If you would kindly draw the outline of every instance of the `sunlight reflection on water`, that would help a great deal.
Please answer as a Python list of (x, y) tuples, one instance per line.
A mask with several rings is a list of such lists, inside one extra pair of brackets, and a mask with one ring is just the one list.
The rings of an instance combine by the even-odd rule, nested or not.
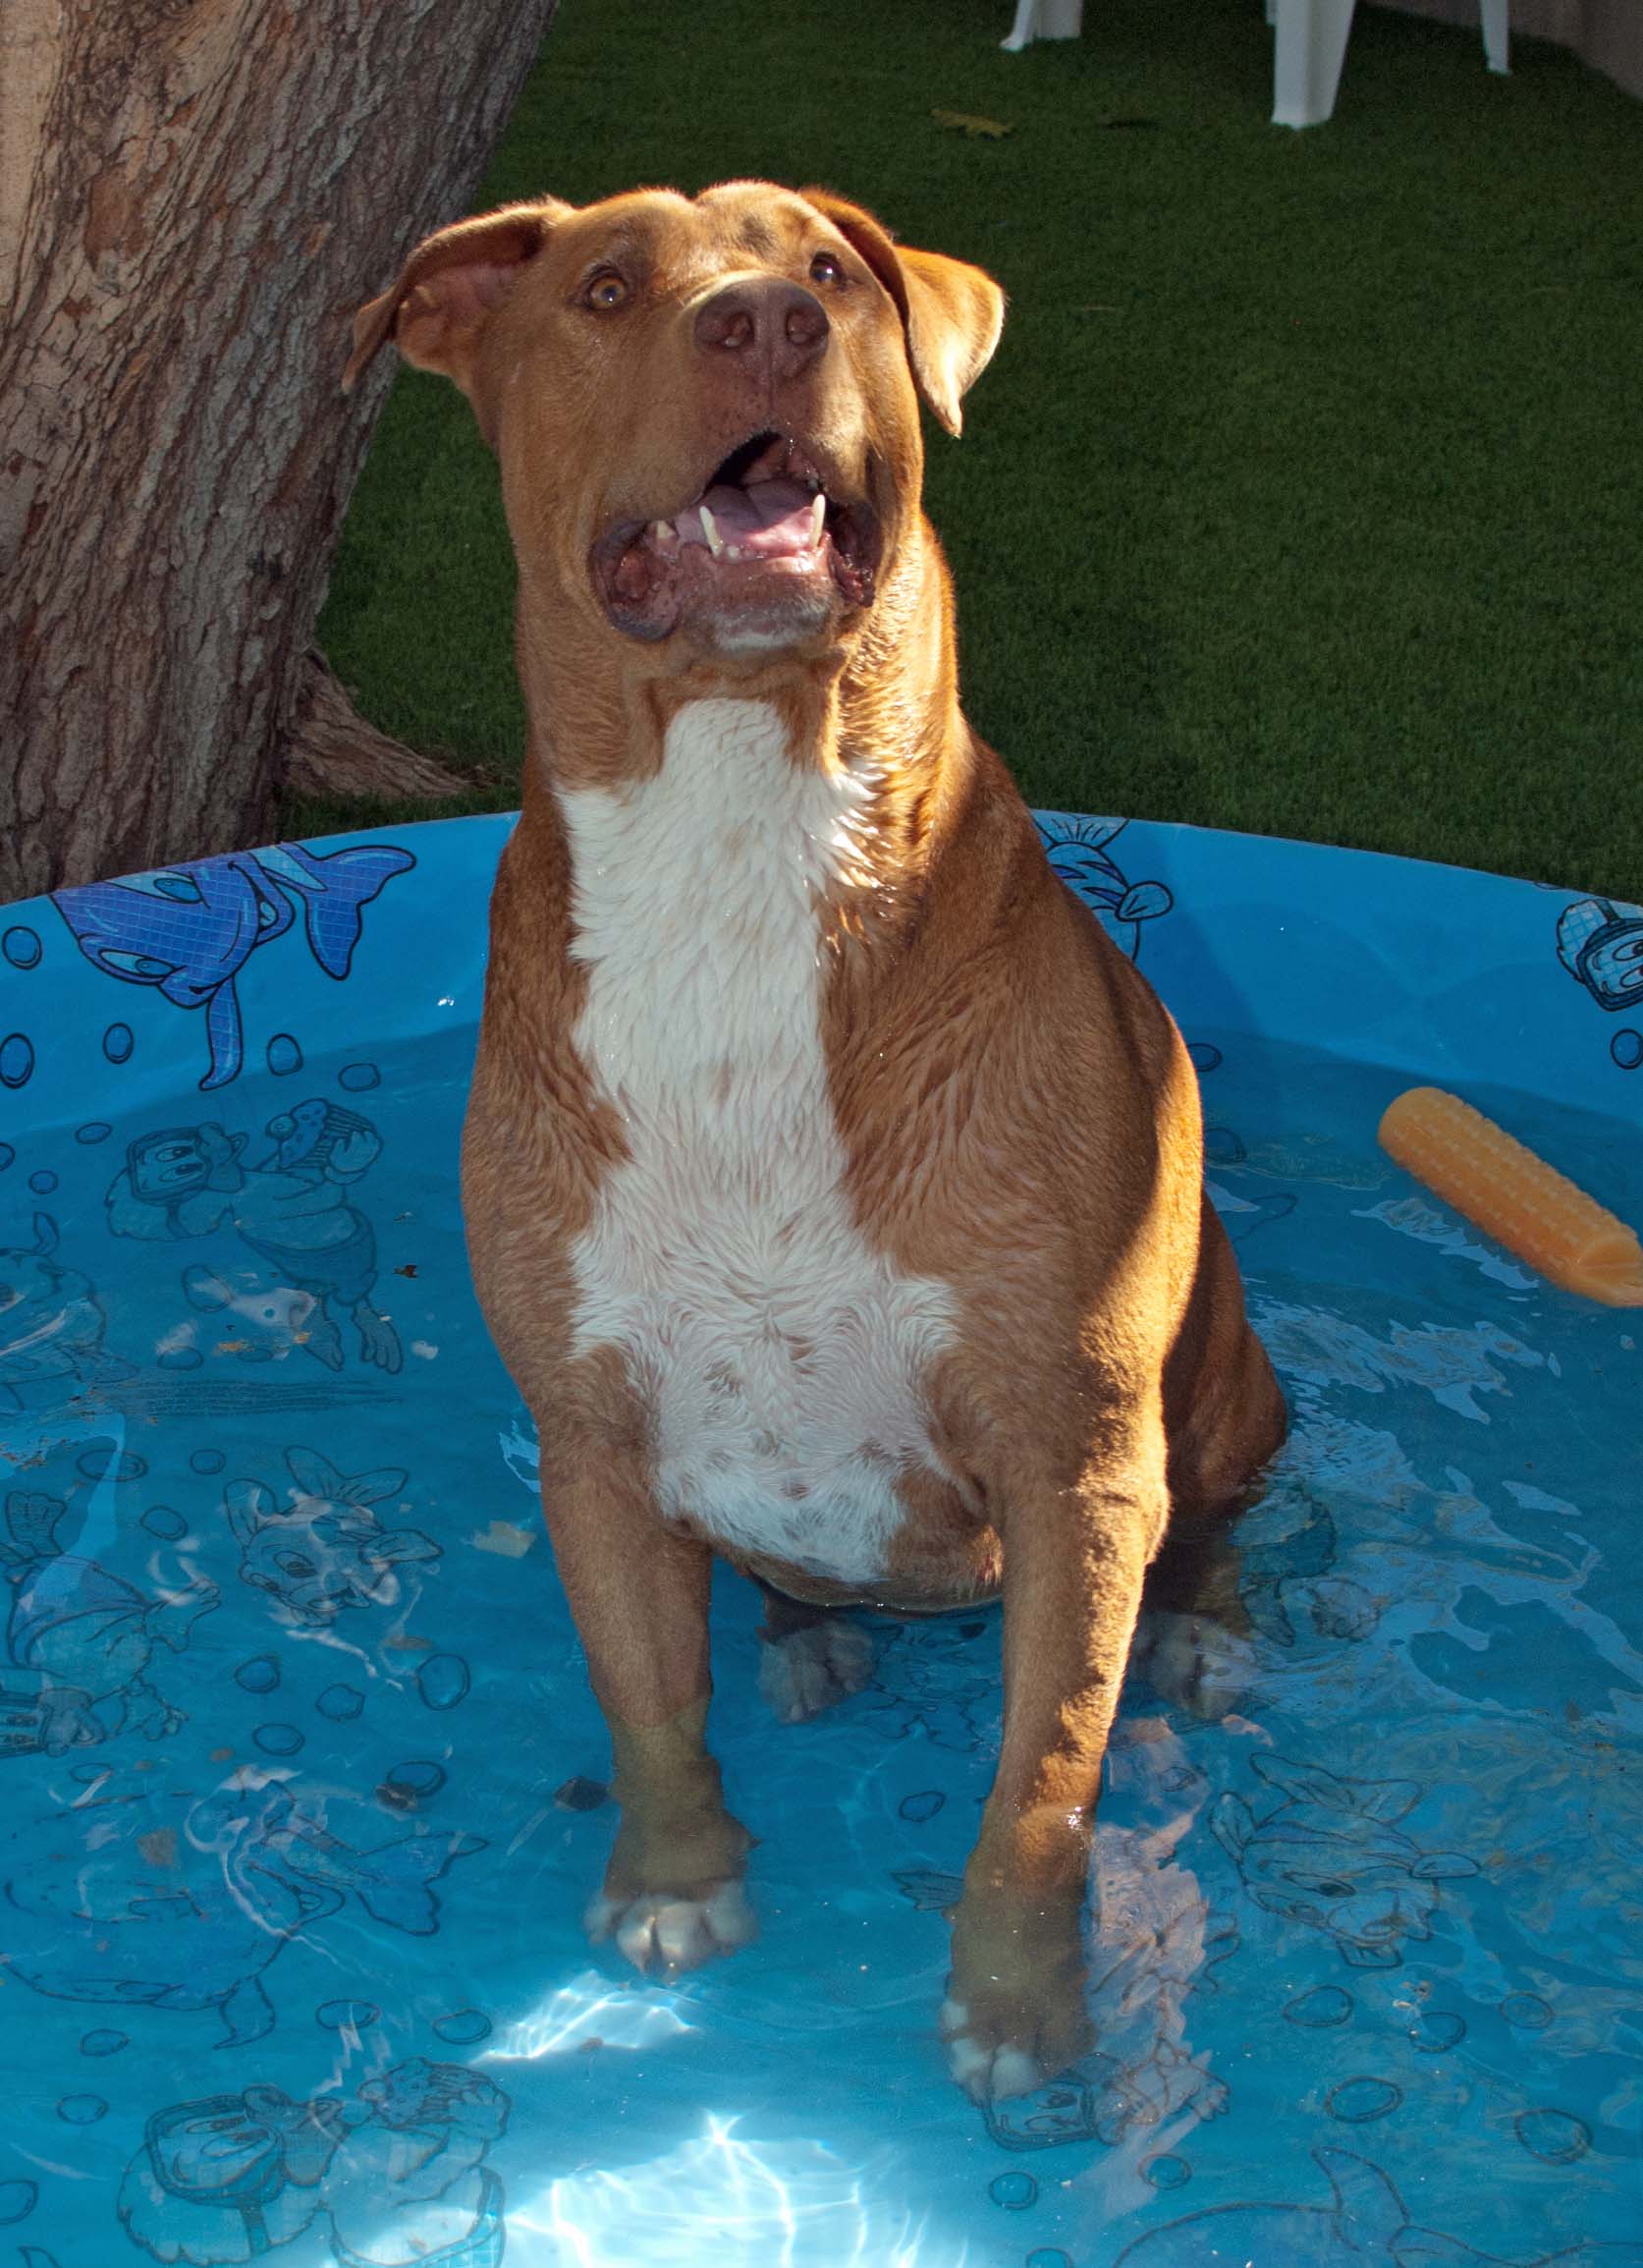
[(816, 2141), (746, 2142), (737, 2132), (738, 2120), (709, 2115), (702, 2136), (648, 2164), (616, 2172), (588, 2171), (553, 2181), (539, 2198), (514, 2208), (509, 2231), (531, 2264), (530, 2237), (549, 2237), (560, 2249), (546, 2255), (584, 2268), (963, 2268), (973, 2258), (968, 2246), (946, 2231), (933, 2240), (926, 2218), (915, 2218), (892, 2196), (898, 2179), (893, 2154), (884, 2150), (851, 2166)]

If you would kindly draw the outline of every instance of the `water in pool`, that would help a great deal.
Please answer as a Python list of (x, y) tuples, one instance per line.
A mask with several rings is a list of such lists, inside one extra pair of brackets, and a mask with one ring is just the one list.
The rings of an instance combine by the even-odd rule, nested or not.
[[(614, 1828), (605, 1741), (533, 1504), (534, 1441), (467, 1291), (453, 1181), (469, 1029), (296, 1062), (124, 1110), (114, 1070), (84, 1120), (7, 1136), (0, 1644), (0, 2268), (112, 2268), (131, 2260), (371, 2268), (1388, 2268), (1421, 2259), (1643, 2264), (1643, 1687), (1636, 1523), (1642, 1320), (1552, 1293), (1388, 1164), (1372, 1133), (1397, 1078), (1189, 1026), (1204, 1083), (1212, 1185), (1295, 1413), (1294, 1438), (1244, 1531), (1251, 1685), (1224, 1724), (1193, 1723), (1131, 1680), (1108, 1767), (1095, 1865), (1097, 2052), (1060, 2082), (986, 2119), (946, 2080), (935, 2027), (955, 1883), (973, 1836), (1000, 1724), (996, 1614), (882, 1626), (872, 1687), (811, 1726), (779, 1728), (758, 1701), (754, 1596), (728, 1575), (717, 1593), (714, 1737), (737, 1811), (754, 1827), (758, 1944), (670, 1989), (584, 1943), (578, 1919)], [(1643, 1213), (1636, 1132), (1587, 1119), (1580, 1151)], [(1517, 1131), (1566, 1152), (1571, 1121), (1515, 1097)]]

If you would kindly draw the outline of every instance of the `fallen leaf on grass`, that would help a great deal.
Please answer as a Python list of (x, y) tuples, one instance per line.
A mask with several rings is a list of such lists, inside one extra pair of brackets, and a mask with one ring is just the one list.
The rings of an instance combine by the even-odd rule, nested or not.
[(1013, 131), (1013, 126), (989, 118), (935, 108), (930, 112), (934, 120), (945, 129), (962, 133), (971, 138), (1003, 138)]

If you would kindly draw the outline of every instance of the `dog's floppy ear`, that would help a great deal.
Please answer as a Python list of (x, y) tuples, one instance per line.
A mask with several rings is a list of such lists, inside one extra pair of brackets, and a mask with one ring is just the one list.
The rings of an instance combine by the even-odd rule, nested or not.
[(902, 315), (906, 334), (908, 359), (920, 391), (946, 431), (956, 436), (961, 431), (961, 397), (990, 360), (999, 340), (1006, 301), (1001, 288), (984, 271), (950, 256), (901, 247), (871, 214), (829, 192), (811, 188), (799, 193), (837, 228), (889, 291)]
[(555, 220), (574, 209), (558, 200), (546, 198), (507, 207), (451, 225), (426, 238), (411, 253), (392, 288), (360, 308), (353, 323), (354, 348), (343, 376), (344, 391), (351, 391), (381, 347), (391, 336), (411, 363), (451, 377), (471, 399), (475, 355), (487, 321), (512, 291), (522, 269), (539, 252)]

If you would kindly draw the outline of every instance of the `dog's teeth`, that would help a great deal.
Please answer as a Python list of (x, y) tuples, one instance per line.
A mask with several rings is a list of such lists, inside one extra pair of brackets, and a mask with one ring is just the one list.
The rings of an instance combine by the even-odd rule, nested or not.
[(826, 511), (826, 498), (824, 493), (818, 492), (814, 497), (811, 509), (811, 521), (809, 540), (812, 548), (820, 543), (823, 532)]
[(699, 508), (702, 526), (711, 553), (716, 559), (725, 548), (723, 540), (719, 534), (713, 516), (709, 508), (704, 504)]
[(672, 539), (676, 532), (671, 523), (659, 520), (652, 525), (651, 533), (655, 541), (660, 544)]
[(742, 551), (740, 547), (733, 544), (728, 547), (725, 555), (731, 562), (739, 562), (742, 557)]

